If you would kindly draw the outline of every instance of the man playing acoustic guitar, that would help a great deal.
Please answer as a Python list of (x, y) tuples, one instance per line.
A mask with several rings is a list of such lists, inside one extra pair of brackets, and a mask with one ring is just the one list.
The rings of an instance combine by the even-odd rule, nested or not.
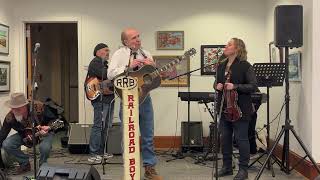
[[(124, 47), (120, 48), (113, 54), (108, 71), (108, 78), (111, 79), (124, 72), (126, 68), (137, 69), (145, 65), (150, 65), (155, 66), (155, 64), (150, 53), (147, 51), (141, 49), (141, 43), (140, 36), (139, 32), (135, 29), (131, 28), (126, 28), (121, 34), (121, 40)], [(148, 94), (142, 103), (140, 101), (139, 112), (139, 122), (141, 137), (142, 144), (141, 148), (143, 161), (143, 166), (145, 167), (145, 171), (144, 178), (149, 180), (150, 179), (162, 179), (156, 172), (155, 167), (157, 160), (154, 150), (154, 144), (153, 140), (154, 134), (154, 117), (152, 101), (150, 95)], [(122, 121), (122, 106), (120, 106), (120, 118)]]
[[(26, 142), (32, 142), (32, 135), (26, 133), (26, 129), (32, 127), (32, 122), (30, 117), (29, 108), (29, 102), (23, 93), (13, 93), (10, 100), (6, 101), (5, 103), (11, 110), (6, 116), (3, 122), (3, 125), (0, 131), (0, 144), (5, 151), (9, 154), (14, 156), (18, 162), (20, 166), (16, 168), (15, 174), (21, 174), (31, 170), (31, 168), (29, 160), (29, 156), (21, 151), (21, 145), (27, 145)], [(40, 155), (40, 160), (39, 162), (40, 166), (47, 161), (52, 147), (52, 143), (54, 135), (54, 132), (50, 131), (51, 127), (47, 125), (57, 118), (51, 113), (44, 108), (43, 104), (39, 102), (40, 103), (35, 104), (34, 109), (36, 118), (36, 122), (38, 134), (42, 135), (42, 140), (39, 145)], [(8, 135), (12, 128), (18, 132), (7, 138)]]

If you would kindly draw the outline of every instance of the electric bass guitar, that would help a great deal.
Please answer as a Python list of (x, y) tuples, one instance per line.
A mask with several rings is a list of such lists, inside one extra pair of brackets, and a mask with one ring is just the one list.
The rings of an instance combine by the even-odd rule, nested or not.
[[(27, 128), (24, 130), (24, 134), (23, 143), (26, 147), (31, 148), (33, 146), (32, 133), (32, 128)], [(49, 131), (56, 130), (60, 128), (64, 127), (64, 122), (61, 120), (58, 119), (49, 125)], [(42, 136), (37, 128), (36, 129), (35, 136), (36, 140), (36, 144), (38, 144), (41, 140), (41, 136)]]
[[(184, 53), (184, 55), (176, 59), (165, 65), (159, 69), (151, 65), (145, 65), (135, 71), (129, 69), (128, 72), (126, 72), (122, 73), (115, 78), (122, 76), (130, 76), (138, 79), (138, 84), (139, 103), (143, 102), (150, 91), (160, 86), (161, 82), (161, 77), (160, 73), (168, 70), (179, 63), (183, 60), (184, 60), (188, 57), (192, 56), (196, 53), (196, 49), (192, 48), (190, 49)], [(121, 98), (122, 93), (122, 89), (116, 88), (115, 86), (115, 91), (120, 98)]]
[(86, 79), (84, 85), (85, 93), (88, 100), (94, 100), (102, 94), (107, 95), (112, 94), (114, 93), (112, 89), (111, 89), (113, 86), (113, 82), (110, 80), (106, 80), (102, 81), (95, 77), (91, 77)]

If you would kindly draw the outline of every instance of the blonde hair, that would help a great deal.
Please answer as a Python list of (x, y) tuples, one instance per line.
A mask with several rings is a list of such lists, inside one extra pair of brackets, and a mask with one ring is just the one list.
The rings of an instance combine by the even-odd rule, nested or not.
[(245, 61), (247, 60), (247, 53), (246, 46), (243, 40), (238, 38), (232, 38), (232, 39), (234, 42), (237, 48), (237, 56), (240, 60)]

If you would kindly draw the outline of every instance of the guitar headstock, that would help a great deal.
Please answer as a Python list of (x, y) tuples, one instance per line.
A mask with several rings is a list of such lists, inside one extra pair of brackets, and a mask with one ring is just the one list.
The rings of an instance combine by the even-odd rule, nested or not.
[(192, 56), (196, 54), (196, 50), (194, 48), (190, 48), (189, 50), (184, 53), (184, 56), (188, 57)]
[(64, 127), (64, 122), (62, 120), (59, 119), (55, 120), (55, 121), (51, 123), (50, 128), (54, 130), (56, 130), (60, 128)]

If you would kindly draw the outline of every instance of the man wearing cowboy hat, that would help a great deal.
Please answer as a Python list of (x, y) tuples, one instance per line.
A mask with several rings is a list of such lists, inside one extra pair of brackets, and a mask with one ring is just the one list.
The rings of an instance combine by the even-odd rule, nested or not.
[[(29, 106), (29, 102), (23, 93), (12, 93), (10, 100), (6, 101), (5, 105), (12, 109), (10, 111), (6, 116), (3, 122), (3, 125), (0, 131), (0, 146), (8, 153), (14, 156), (18, 162), (20, 166), (16, 170), (16, 174), (20, 174), (31, 170), (31, 168), (29, 160), (29, 156), (21, 151), (21, 147), (24, 143), (23, 141), (25, 128), (32, 128), (32, 123), (30, 119)], [(40, 159), (39, 163), (40, 165), (47, 162), (52, 145), (53, 133), (49, 132), (49, 126), (45, 125), (48, 121), (48, 116), (47, 118), (43, 112), (37, 112), (37, 120), (36, 124), (39, 131), (43, 138), (39, 146), (40, 154)], [(12, 128), (18, 132), (8, 137), (7, 137)]]

